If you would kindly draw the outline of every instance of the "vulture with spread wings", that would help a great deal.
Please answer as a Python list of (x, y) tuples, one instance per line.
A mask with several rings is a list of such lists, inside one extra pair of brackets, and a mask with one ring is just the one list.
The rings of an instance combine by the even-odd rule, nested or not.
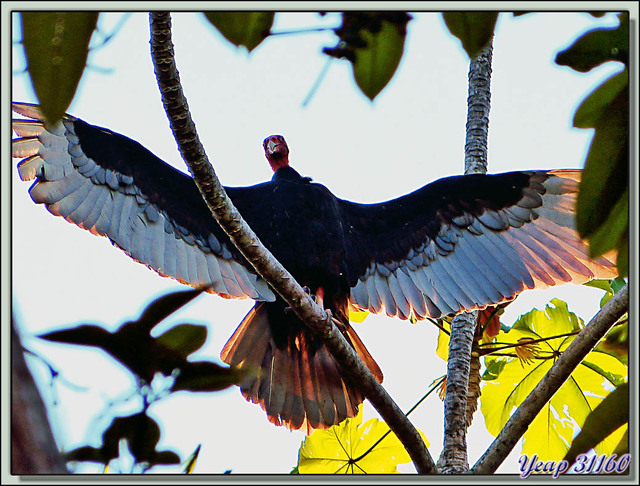
[[(289, 150), (282, 136), (274, 135), (264, 141), (265, 154), (275, 174), (270, 181), (248, 187), (224, 188), (237, 208), (264, 244), (301, 284), (309, 288), (341, 323), (344, 336), (380, 382), (382, 372), (348, 322), (350, 307), (405, 319), (445, 316), (509, 300), (523, 290), (616, 276), (614, 264), (605, 258), (589, 260), (586, 248), (574, 229), (574, 208), (580, 171), (532, 171), (487, 175), (454, 176), (438, 180), (402, 197), (377, 204), (360, 204), (337, 198), (325, 186), (312, 182), (289, 166)], [(135, 260), (164, 275), (193, 286), (211, 284), (211, 292), (226, 298), (251, 298), (257, 302), (222, 350), (221, 359), (228, 364), (257, 371), (240, 386), (246, 399), (261, 405), (271, 422), (294, 429), (326, 428), (356, 414), (363, 397), (320, 340), (294, 314), (241, 255), (211, 215), (191, 177), (171, 167), (134, 140), (68, 115), (52, 127), (45, 123), (38, 106), (14, 102), (12, 110), (28, 119), (14, 120), (13, 156), (21, 159), (17, 169), (22, 180), (35, 180), (29, 191), (34, 202), (45, 205), (49, 211), (97, 235), (105, 236)]]

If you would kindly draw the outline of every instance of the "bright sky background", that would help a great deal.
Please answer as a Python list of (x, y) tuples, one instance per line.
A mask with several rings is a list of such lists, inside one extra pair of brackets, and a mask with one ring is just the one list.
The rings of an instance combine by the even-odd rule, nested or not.
[[(400, 196), (438, 178), (463, 172), (467, 92), (468, 59), (437, 13), (418, 13), (409, 24), (405, 55), (392, 81), (372, 104), (356, 89), (348, 62), (334, 61), (308, 106), (301, 106), (327, 61), (320, 50), (337, 42), (331, 32), (272, 37), (250, 55), (226, 42), (198, 13), (173, 14), (176, 60), (186, 95), (203, 143), (224, 186), (256, 184), (272, 177), (260, 144), (267, 135), (280, 132), (288, 141), (294, 168), (330, 188), (337, 196), (359, 202), (375, 202)], [(107, 402), (131, 395), (134, 383), (125, 369), (101, 353), (77, 346), (52, 345), (32, 337), (37, 334), (88, 322), (114, 329), (127, 320), (135, 319), (152, 299), (181, 287), (136, 263), (109, 243), (49, 214), (43, 207), (34, 205), (27, 192), (30, 183), (20, 181), (12, 161), (12, 264), (13, 308), (25, 346), (44, 357), (63, 375), (50, 387), (50, 378), (39, 360), (28, 359), (48, 405), (57, 443), (67, 451), (90, 442), (96, 447), (110, 416), (103, 414)], [(621, 67), (613, 62), (584, 75), (554, 64), (555, 55), (583, 32), (597, 26), (617, 24), (613, 16), (597, 19), (585, 14), (548, 13), (515, 18), (505, 13), (498, 20), (494, 48), (489, 144), (489, 172), (525, 169), (582, 168), (592, 131), (572, 129), (572, 115), (583, 97)], [(235, 387), (221, 393), (196, 395), (183, 392), (153, 405), (149, 413), (163, 425), (159, 448), (177, 451), (183, 460), (202, 442), (196, 473), (288, 473), (295, 464), (304, 434), (272, 426), (259, 406), (247, 403)], [(136, 12), (107, 44), (93, 51), (70, 114), (134, 138), (164, 160), (185, 171), (165, 116), (150, 61), (148, 15)], [(427, 321), (417, 324), (372, 315), (354, 327), (385, 374), (384, 386), (401, 408), (407, 411), (446, 370), (446, 364), (435, 356), (437, 332)], [(193, 358), (219, 360), (219, 352), (253, 302), (230, 301), (206, 294), (164, 323), (163, 330), (182, 321), (209, 325), (208, 342)], [(534, 306), (541, 309), (555, 296), (569, 301), (569, 308), (587, 321), (597, 310), (602, 291), (566, 285), (558, 289), (525, 293), (508, 310), (503, 322), (510, 323)], [(411, 415), (412, 422), (426, 434), (435, 461), (442, 450), (443, 404), (434, 394)], [(275, 31), (337, 25), (337, 16), (289, 13), (276, 15)], [(21, 45), (13, 46), (13, 101), (36, 102), (27, 78)], [(467, 438), (472, 465), (491, 442), (479, 411)], [(103, 33), (111, 31), (122, 15), (102, 14), (99, 25)], [(114, 403), (111, 411), (123, 414), (138, 411), (138, 402)], [(518, 447), (500, 471), (515, 472)], [(364, 419), (378, 415), (367, 403)], [(21, 37), (14, 24), (13, 42)], [(99, 468), (78, 469), (99, 472)]]

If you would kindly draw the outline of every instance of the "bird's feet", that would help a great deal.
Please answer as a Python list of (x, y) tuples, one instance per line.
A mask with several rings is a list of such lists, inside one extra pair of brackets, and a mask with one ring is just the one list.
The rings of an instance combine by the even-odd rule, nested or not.
[[(311, 289), (307, 286), (302, 286), (303, 290), (308, 294), (315, 303), (321, 306), (322, 305), (322, 301), (320, 300), (319, 302), (318, 296), (314, 294), (311, 293)], [(293, 309), (289, 306), (288, 306), (284, 308), (284, 312), (286, 313), (293, 312)]]

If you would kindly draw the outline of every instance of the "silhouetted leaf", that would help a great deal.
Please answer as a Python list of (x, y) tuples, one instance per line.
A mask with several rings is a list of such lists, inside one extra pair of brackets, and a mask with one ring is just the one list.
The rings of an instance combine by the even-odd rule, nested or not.
[(620, 385), (612, 392), (587, 416), (580, 432), (574, 439), (570, 448), (564, 458), (570, 464), (574, 463), (578, 455), (585, 453), (595, 447), (613, 432), (625, 424), (629, 422), (629, 399), (628, 384)]
[(98, 20), (98, 12), (32, 12), (21, 12), (23, 43), (27, 60), (27, 69), (40, 105), (47, 119), (51, 122), (57, 122), (69, 107), (83, 73), (87, 60), (89, 42)]
[[(44, 334), (41, 338), (51, 341), (82, 345), (95, 346), (105, 351), (139, 377), (149, 384), (158, 371), (168, 377), (175, 369), (182, 369), (187, 363), (186, 356), (200, 347), (206, 338), (206, 329), (202, 326), (186, 325), (178, 326), (156, 339), (150, 336), (150, 330), (160, 321), (202, 293), (204, 288), (170, 293), (155, 300), (146, 308), (140, 320), (127, 322), (113, 333), (97, 326), (83, 325), (70, 329)], [(193, 338), (194, 342), (189, 342), (189, 338)]]
[(443, 17), (449, 31), (460, 40), (464, 49), (467, 53), (470, 59), (474, 59), (479, 53), (489, 42), (493, 35), (495, 26), (498, 16), (498, 12), (478, 11), (473, 12), (447, 12), (443, 13)]
[(110, 451), (114, 449), (118, 452), (118, 445), (121, 439), (126, 439), (128, 443), (130, 452), (135, 458), (138, 463), (144, 462), (152, 466), (160, 464), (180, 464), (180, 457), (172, 451), (155, 451), (160, 438), (160, 430), (158, 424), (144, 412), (141, 412), (130, 416), (116, 418), (108, 429), (103, 433), (103, 449)]
[(81, 325), (73, 328), (55, 331), (37, 336), (48, 341), (68, 344), (92, 346), (103, 347), (106, 343), (112, 339), (113, 335), (108, 331), (100, 327), (92, 325)]
[(209, 286), (205, 286), (200, 288), (194, 289), (176, 291), (162, 296), (154, 300), (143, 312), (141, 316), (138, 320), (141, 326), (149, 331), (156, 325), (164, 319), (194, 299), (206, 290)]
[(183, 366), (172, 387), (172, 391), (177, 391), (208, 392), (221, 390), (240, 383), (245, 374), (245, 372), (235, 368), (224, 367), (212, 362), (201, 362), (188, 362)]
[(161, 335), (156, 339), (157, 343), (167, 348), (174, 350), (182, 357), (186, 359), (190, 354), (196, 351), (205, 343), (207, 335), (207, 330), (206, 326), (195, 325), (191, 324), (181, 324), (170, 329)]
[(65, 455), (66, 461), (93, 462), (107, 465), (106, 464), (112, 459), (118, 455), (111, 457), (106, 457), (104, 450), (88, 446), (84, 446), (70, 451)]
[(620, 25), (614, 28), (600, 28), (591, 30), (580, 37), (568, 48), (557, 54), (555, 62), (560, 65), (566, 65), (580, 72), (587, 72), (605, 62), (612, 61), (619, 61), (628, 66), (628, 37), (629, 33), (628, 22), (628, 14), (619, 14)]
[(271, 28), (273, 24), (274, 16), (274, 12), (205, 12), (205, 16), (214, 27), (228, 40), (236, 46), (244, 46), (250, 51), (257, 47), (261, 42), (269, 36)]

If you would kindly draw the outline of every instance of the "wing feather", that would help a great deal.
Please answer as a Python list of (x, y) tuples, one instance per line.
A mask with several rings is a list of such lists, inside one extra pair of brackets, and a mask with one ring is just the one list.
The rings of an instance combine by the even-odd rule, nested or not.
[[(66, 116), (54, 126), (47, 125), (38, 106), (14, 102), (12, 110), (31, 120), (14, 120), (13, 127), (18, 137), (12, 144), (13, 157), (22, 159), (17, 166), (22, 180), (36, 180), (29, 191), (34, 202), (45, 205), (52, 214), (60, 216), (97, 235), (105, 236), (133, 258), (161, 274), (191, 285), (214, 283), (211, 292), (228, 297), (271, 301), (276, 298), (272, 291), (239, 254), (229, 250), (227, 238), (210, 215), (190, 177), (170, 167), (134, 141), (110, 131), (89, 125), (74, 117)], [(241, 201), (244, 193), (240, 187), (232, 193)]]
[(575, 230), (574, 211), (581, 171), (530, 171), (484, 176), (460, 176), (439, 180), (403, 197), (383, 203), (366, 205), (340, 200), (344, 227), (349, 227), (351, 304), (375, 312), (382, 310), (373, 297), (375, 288), (387, 313), (404, 319), (413, 313), (419, 318), (454, 314), (464, 310), (478, 309), (512, 299), (524, 289), (541, 288), (566, 283), (581, 283), (593, 278), (611, 278), (616, 275), (615, 264), (608, 256), (592, 260)]

